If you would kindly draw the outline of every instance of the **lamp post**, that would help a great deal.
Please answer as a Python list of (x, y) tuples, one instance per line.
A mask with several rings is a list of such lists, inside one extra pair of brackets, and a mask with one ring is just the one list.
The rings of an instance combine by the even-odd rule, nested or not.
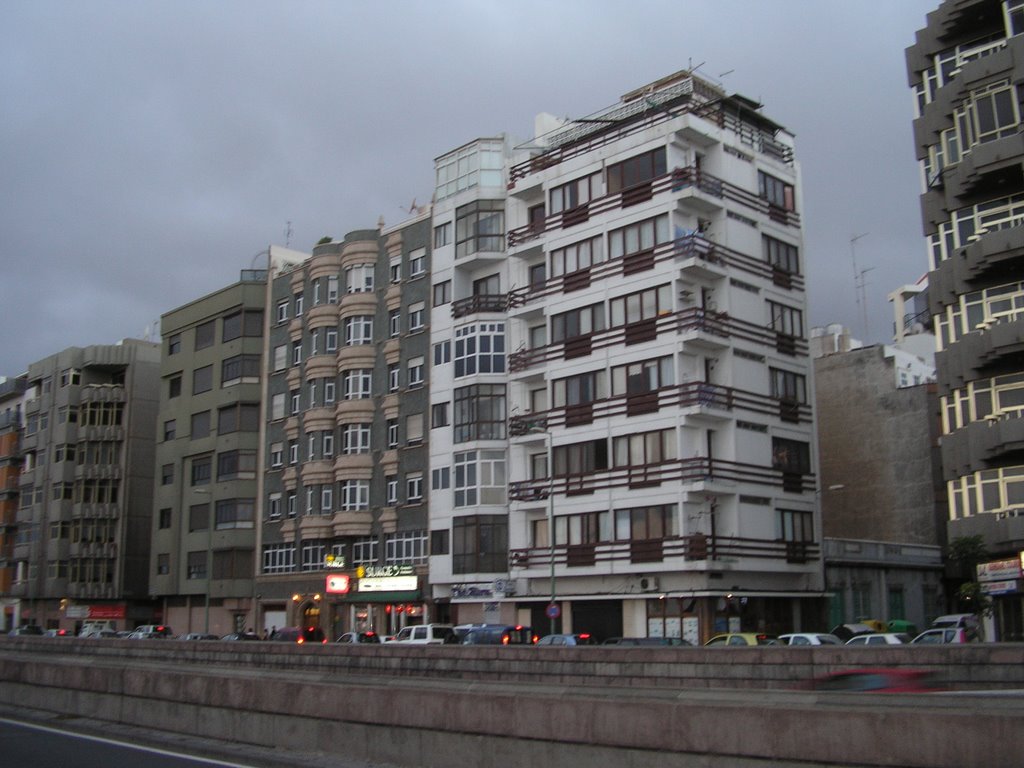
[(556, 540), (554, 518), (554, 468), (552, 440), (550, 430), (546, 434), (547, 469), (548, 477), (547, 508), (549, 536), (550, 596), (550, 601), (547, 611), (549, 619), (549, 634), (555, 634), (556, 623), (559, 613), (559, 608), (556, 601), (555, 548)]
[(207, 496), (207, 542), (204, 599), (204, 633), (209, 635), (210, 617), (210, 600), (212, 569), (212, 545), (214, 518), (209, 490), (201, 488), (192, 488), (193, 493)]

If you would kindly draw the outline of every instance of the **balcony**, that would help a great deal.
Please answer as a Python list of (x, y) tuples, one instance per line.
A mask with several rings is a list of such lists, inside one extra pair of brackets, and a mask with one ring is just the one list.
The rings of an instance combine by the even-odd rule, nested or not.
[(503, 313), (507, 311), (508, 305), (508, 298), (507, 294), (495, 295), (480, 294), (453, 301), (451, 307), (452, 317), (456, 319), (480, 313)]
[[(670, 563), (674, 569), (687, 570), (685, 563), (702, 563), (720, 560), (759, 559), (798, 564), (816, 561), (820, 556), (821, 550), (819, 543), (718, 536), (697, 533), (660, 539), (602, 542), (544, 547), (523, 548), (510, 550), (509, 567), (515, 571), (536, 571), (537, 577), (547, 574), (553, 563), (563, 577), (572, 575), (574, 569), (590, 567), (603, 564), (649, 565), (653, 563)], [(529, 573), (517, 573), (516, 576), (529, 576)]]
[(582, 495), (607, 490), (625, 490), (656, 487), (664, 483), (712, 483), (719, 480), (734, 483), (749, 483), (799, 494), (815, 491), (815, 482), (813, 474), (789, 473), (769, 466), (697, 457), (630, 467), (617, 467), (509, 483), (509, 500), (529, 502), (547, 499), (549, 494), (568, 496)]

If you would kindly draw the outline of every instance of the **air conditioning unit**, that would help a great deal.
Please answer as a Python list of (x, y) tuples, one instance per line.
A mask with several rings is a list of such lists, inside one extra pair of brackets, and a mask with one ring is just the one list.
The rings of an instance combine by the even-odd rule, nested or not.
[(644, 592), (652, 592), (660, 590), (660, 580), (656, 577), (644, 577), (640, 579), (640, 589)]

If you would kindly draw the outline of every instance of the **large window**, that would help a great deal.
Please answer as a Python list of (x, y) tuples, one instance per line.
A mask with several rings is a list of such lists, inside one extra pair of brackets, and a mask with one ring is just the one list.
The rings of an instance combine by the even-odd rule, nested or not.
[(361, 454), (370, 452), (371, 439), (371, 426), (368, 422), (358, 424), (347, 424), (342, 427), (342, 453), (347, 455), (352, 454)]
[(605, 438), (573, 444), (553, 447), (554, 471), (554, 476), (579, 475), (587, 474), (608, 468), (608, 445)]
[(260, 374), (260, 355), (239, 355), (225, 359), (222, 364), (221, 388), (240, 383), (258, 383)]
[(355, 369), (342, 372), (343, 392), (343, 399), (347, 400), (358, 399), (363, 399), (372, 397), (372, 369)]
[(802, 311), (773, 301), (767, 301), (770, 318), (770, 328), (780, 333), (796, 337), (803, 337), (802, 316)]
[(373, 264), (359, 264), (347, 268), (345, 272), (346, 286), (347, 293), (370, 292), (374, 291), (374, 270), (375, 268)]
[(506, 438), (506, 389), (504, 384), (478, 384), (472, 386), (456, 388), (454, 394), (454, 411), (453, 442), (458, 443), (474, 440), (500, 440)]
[(278, 573), (295, 571), (295, 546), (292, 542), (286, 544), (275, 544), (265, 545), (263, 549), (263, 573)]
[(662, 539), (677, 535), (676, 508), (675, 504), (615, 509), (615, 527), (614, 536), (616, 540), (622, 541)]
[(198, 351), (212, 346), (215, 342), (215, 320), (211, 320), (196, 326), (195, 330), (194, 349)]
[[(606, 257), (602, 237), (596, 236), (553, 251), (551, 255), (551, 271), (553, 276), (558, 276), (575, 272), (605, 261)], [(543, 279), (537, 281), (543, 284)]]
[(231, 529), (254, 528), (255, 500), (251, 499), (232, 499), (220, 500), (216, 501), (215, 518), (215, 527), (218, 530)]
[(669, 462), (678, 458), (678, 450), (675, 429), (665, 429), (644, 433), (628, 435), (613, 438), (614, 466), (619, 467), (641, 467)]
[(809, 444), (805, 442), (775, 437), (772, 441), (772, 467), (785, 473), (800, 474), (811, 474), (811, 465)]
[(657, 246), (670, 241), (668, 216), (664, 214), (659, 216), (611, 231), (608, 236), (608, 245), (609, 257), (613, 259), (625, 257), (652, 250)]
[(369, 509), (369, 497), (370, 489), (368, 480), (345, 480), (340, 483), (341, 493), (341, 509), (344, 511), (360, 511)]
[(550, 213), (555, 214), (582, 206), (601, 195), (601, 174), (598, 172), (559, 186), (554, 188), (550, 192)]
[(501, 322), (490, 322), (468, 325), (455, 330), (455, 349), (454, 358), (456, 378), (476, 374), (501, 373), (505, 371), (505, 324)]
[(814, 541), (813, 520), (813, 513), (808, 510), (798, 510), (776, 509), (776, 538), (788, 542), (810, 542)]
[(373, 320), (372, 316), (353, 316), (345, 319), (344, 323), (345, 335), (345, 342), (347, 346), (370, 344), (373, 342)]
[(426, 563), (429, 554), (427, 532), (422, 530), (415, 531), (401, 532), (388, 535), (385, 541), (385, 564), (391, 565), (408, 564), (419, 564)]
[(795, 211), (795, 194), (793, 185), (787, 183), (760, 170), (758, 174), (759, 188), (759, 196), (768, 202), (772, 206), (788, 211)]
[(504, 504), (506, 500), (506, 461), (504, 451), (468, 451), (454, 454), (453, 468), (454, 472), (454, 506), (458, 507), (473, 506), (481, 504)]
[(506, 515), (473, 515), (475, 516), (457, 517), (453, 520), (452, 535), (452, 562), (453, 572), (458, 574), (473, 573), (498, 573), (507, 571), (508, 523)]
[(223, 317), (222, 340), (226, 342), (243, 336), (248, 337), (261, 337), (263, 330), (263, 312), (259, 310), (248, 310), (236, 312)]
[(435, 200), (439, 201), (462, 191), (480, 186), (487, 187), (503, 187), (503, 144), (499, 141), (481, 141), (451, 153), (437, 160), (435, 167), (436, 175)]
[(662, 315), (672, 313), (672, 301), (671, 286), (667, 284), (639, 292), (612, 299), (610, 305), (611, 327), (618, 327), (654, 319)]
[(203, 367), (193, 370), (193, 385), (192, 394), (197, 395), (211, 390), (213, 385), (213, 369), (211, 364)]
[(806, 379), (803, 375), (775, 368), (770, 368), (771, 388), (771, 397), (781, 400), (802, 403), (807, 403), (806, 390)]
[(553, 403), (554, 407), (562, 407), (589, 404), (605, 396), (604, 389), (605, 377), (602, 372), (587, 372), (582, 374), (555, 380), (552, 384)]
[(674, 385), (675, 381), (673, 361), (671, 355), (615, 367), (612, 370), (612, 395), (617, 396), (641, 394), (645, 394), (656, 391), (661, 388)]
[(799, 256), (797, 247), (763, 234), (762, 241), (764, 258), (767, 263), (787, 273), (800, 274)]
[(217, 481), (233, 479), (255, 479), (257, 455), (255, 450), (245, 450), (235, 449), (219, 453), (217, 457)]
[(598, 303), (589, 306), (555, 315), (551, 318), (551, 335), (553, 344), (569, 339), (588, 335), (605, 329), (605, 314), (603, 304)]
[(259, 428), (259, 404), (238, 403), (218, 409), (218, 433), (222, 435), (233, 432), (257, 432)]
[(500, 252), (504, 250), (505, 233), (504, 220), (504, 200), (479, 200), (458, 208), (456, 212), (456, 258), (479, 252)]
[(666, 149), (662, 147), (642, 154), (616, 164), (607, 167), (607, 187), (609, 195), (653, 179), (666, 173)]

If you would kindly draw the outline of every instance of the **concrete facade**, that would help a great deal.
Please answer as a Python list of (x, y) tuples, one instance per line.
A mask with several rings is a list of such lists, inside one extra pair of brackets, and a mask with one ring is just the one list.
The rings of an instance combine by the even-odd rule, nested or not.
[(23, 424), (22, 414), (24, 395), (28, 384), (26, 375), (6, 379), (0, 385), (0, 634), (20, 623), (20, 602), (9, 594), (15, 573), (15, 565), (13, 555), (17, 532), (17, 513), (19, 506), (20, 469), (22, 464), (21, 449), (21, 439)]
[(254, 626), (253, 605), (255, 532), (263, 339), (265, 319), (266, 270), (246, 270), (238, 282), (164, 314), (161, 319), (162, 347), (160, 398), (151, 551), (150, 592), (160, 603), (162, 620), (180, 634), (198, 632), (223, 635)]
[(122, 628), (144, 622), (152, 617), (149, 601), (149, 534), (152, 511), (154, 440), (159, 380), (159, 344), (127, 339), (119, 344), (71, 348), (32, 364), (28, 372), (21, 451), (20, 498), (16, 519), (17, 537), (12, 557), (16, 568), (9, 595), (19, 600), (21, 622), (74, 631), (87, 618), (110, 619)]
[[(949, 0), (931, 13), (906, 54), (909, 82), (915, 94), (914, 140), (925, 183), (921, 201), (923, 229), (930, 251), (929, 298), (938, 344), (936, 360), (943, 421), (943, 469), (948, 491), (948, 538), (981, 535), (992, 557), (1016, 558), (1024, 548), (1024, 315), (1024, 216), (1017, 201), (1024, 188), (1024, 149), (1020, 103), (1024, 77), (1024, 13), (1019, 4), (985, 0)], [(1013, 628), (1010, 636), (1018, 636), (1024, 623), (1024, 586), (1019, 579), (998, 594), (1000, 626)]]

